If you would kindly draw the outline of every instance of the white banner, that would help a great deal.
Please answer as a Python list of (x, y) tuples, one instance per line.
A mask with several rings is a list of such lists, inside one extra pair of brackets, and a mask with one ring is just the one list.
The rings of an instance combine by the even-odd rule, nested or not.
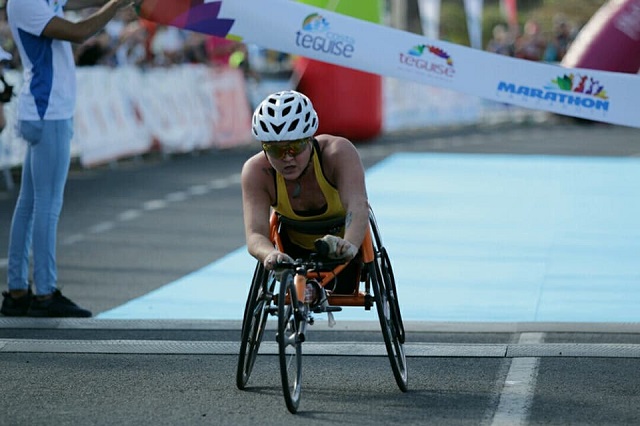
[[(232, 23), (229, 35), (271, 49), (282, 51), (364, 71), (450, 89), (492, 100), (555, 113), (627, 126), (640, 127), (640, 116), (636, 108), (640, 93), (640, 80), (637, 75), (568, 68), (550, 64), (532, 62), (490, 53), (382, 26), (287, 0), (222, 0), (221, 9), (205, 25), (210, 29), (221, 23)], [(279, 19), (264, 19), (265, 15), (272, 17), (275, 9)], [(220, 7), (218, 2), (203, 4), (215, 8)], [(204, 17), (197, 24), (202, 27)]]

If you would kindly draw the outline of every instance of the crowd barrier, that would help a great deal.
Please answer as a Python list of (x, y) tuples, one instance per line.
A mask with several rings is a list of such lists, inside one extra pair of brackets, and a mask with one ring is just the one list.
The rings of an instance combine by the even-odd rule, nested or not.
[[(74, 136), (72, 142), (72, 156), (78, 159), (85, 168), (149, 152), (155, 148), (167, 153), (181, 153), (210, 148), (225, 148), (250, 143), (250, 107), (243, 74), (238, 69), (213, 69), (204, 65), (182, 65), (170, 68), (154, 68), (146, 70), (133, 67), (110, 68), (104, 67), (85, 67), (77, 69), (78, 91)], [(20, 165), (25, 153), (26, 145), (15, 132), (15, 110), (17, 97), (4, 106), (8, 124), (0, 137), (0, 168), (5, 169)], [(21, 83), (21, 75), (10, 70), (5, 77), (19, 90)]]

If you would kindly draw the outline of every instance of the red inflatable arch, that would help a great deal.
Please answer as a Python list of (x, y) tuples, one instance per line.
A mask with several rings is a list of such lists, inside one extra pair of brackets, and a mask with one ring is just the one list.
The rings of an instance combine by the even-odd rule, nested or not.
[(640, 69), (640, 0), (608, 0), (610, 1), (601, 7), (580, 32), (560, 64), (569, 67), (629, 73), (638, 73)]

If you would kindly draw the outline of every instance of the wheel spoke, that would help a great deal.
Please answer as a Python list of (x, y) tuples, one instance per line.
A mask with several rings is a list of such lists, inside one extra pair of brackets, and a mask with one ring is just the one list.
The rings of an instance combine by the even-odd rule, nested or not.
[(268, 313), (270, 308), (271, 300), (267, 295), (272, 293), (274, 283), (271, 275), (265, 271), (261, 264), (257, 265), (245, 308), (241, 338), (240, 350), (236, 375), (236, 384), (239, 389), (244, 389), (249, 379), (256, 359), (263, 336)]
[(301, 392), (301, 380), (302, 358), (300, 332), (300, 324), (303, 319), (297, 308), (298, 300), (293, 279), (293, 272), (284, 273), (280, 284), (278, 312), (278, 340), (281, 377), (283, 392), (287, 407), (290, 412), (296, 413), (299, 405)]
[(370, 277), (374, 292), (374, 298), (384, 340), (394, 377), (400, 390), (407, 391), (407, 383), (408, 379), (405, 353), (403, 345), (404, 341), (404, 329), (395, 292), (395, 281), (387, 253), (382, 244), (372, 211), (370, 217), (370, 222), (374, 247), (374, 260), (370, 266)]

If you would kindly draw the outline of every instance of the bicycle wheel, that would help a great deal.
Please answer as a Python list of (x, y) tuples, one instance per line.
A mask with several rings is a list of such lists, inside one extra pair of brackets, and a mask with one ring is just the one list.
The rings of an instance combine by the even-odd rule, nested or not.
[(296, 413), (299, 405), (301, 393), (302, 355), (301, 347), (303, 339), (301, 332), (301, 328), (303, 315), (300, 310), (303, 306), (298, 302), (296, 289), (294, 283), (294, 275), (292, 271), (286, 271), (281, 279), (278, 300), (278, 328), (277, 341), (279, 349), (279, 358), (282, 384), (284, 397), (288, 410), (292, 413)]
[(404, 330), (395, 285), (395, 281), (387, 252), (382, 246), (375, 219), (371, 213), (371, 223), (374, 236), (373, 241), (375, 258), (370, 267), (370, 275), (375, 298), (376, 307), (386, 348), (395, 380), (400, 390), (404, 392), (408, 391), (408, 378), (406, 360), (404, 349)]
[(238, 361), (236, 377), (236, 385), (241, 390), (245, 389), (253, 368), (263, 336), (265, 329), (267, 317), (271, 306), (275, 280), (272, 273), (267, 271), (259, 261), (254, 272), (252, 283), (247, 300), (244, 313), (239, 356)]

